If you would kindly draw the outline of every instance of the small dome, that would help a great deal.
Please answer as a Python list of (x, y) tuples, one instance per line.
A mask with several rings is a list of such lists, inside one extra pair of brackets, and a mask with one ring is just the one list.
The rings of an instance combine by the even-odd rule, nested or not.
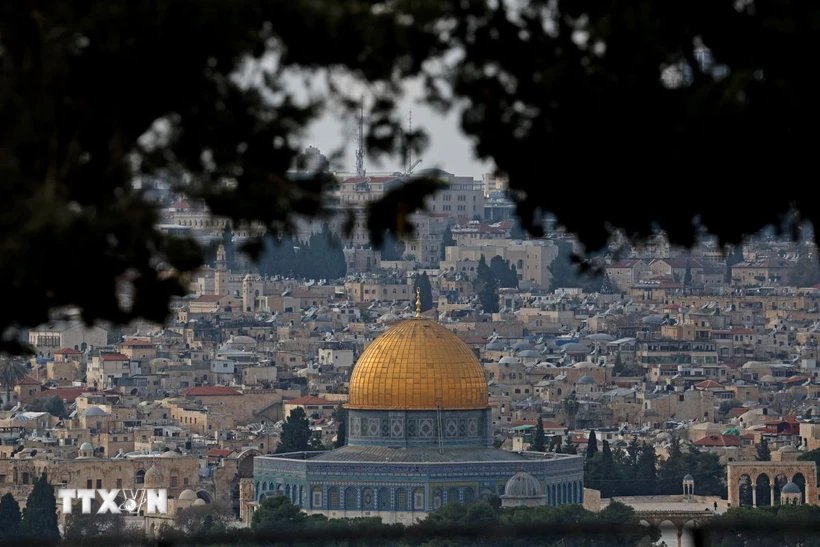
[(580, 369), (595, 369), (599, 368), (599, 366), (593, 362), (589, 361), (582, 361), (573, 365), (573, 368)]
[(683, 479), (683, 480), (688, 481), (694, 480), (694, 477), (690, 474), (686, 474)]
[(781, 490), (781, 494), (802, 494), (799, 486), (792, 482), (789, 482), (783, 486)]
[(155, 463), (147, 470), (144, 476), (144, 486), (150, 488), (161, 487), (164, 480), (163, 475), (159, 468), (158, 469)]
[(96, 406), (91, 406), (83, 411), (82, 416), (106, 416), (108, 415), (105, 411), (100, 408)]
[(512, 476), (506, 483), (504, 494), (506, 497), (525, 498), (534, 498), (543, 496), (543, 490), (539, 481), (533, 475), (523, 472), (519, 472)]
[(88, 442), (83, 442), (79, 449), (79, 450), (84, 451), (93, 451), (94, 449), (92, 445)]
[(162, 453), (160, 457), (163, 458), (176, 458), (180, 457), (180, 454), (172, 450)]
[(178, 499), (186, 501), (195, 501), (198, 499), (196, 494), (193, 490), (187, 489), (180, 493)]
[(577, 353), (582, 352), (589, 352), (590, 348), (583, 344), (575, 342), (571, 342), (559, 346), (559, 349), (565, 352), (573, 352)]
[(197, 498), (193, 503), (194, 506), (203, 506), (207, 504), (208, 503), (204, 500), (200, 498)]
[(541, 354), (537, 351), (533, 350), (525, 350), (518, 353), (518, 356), (524, 358), (536, 358), (540, 357)]
[(509, 356), (505, 356), (507, 357), (504, 357), (499, 360), (499, 364), (516, 364), (521, 362), (517, 359), (517, 358)]
[(578, 379), (577, 383), (580, 384), (595, 384), (595, 381), (591, 376), (587, 375), (583, 375)]
[(493, 351), (501, 351), (505, 349), (505, 345), (501, 342), (495, 341), (497, 342), (492, 342), (487, 344), (485, 347), (486, 350)]
[(795, 452), (799, 451), (794, 447), (789, 445), (787, 445), (778, 449), (778, 452), (782, 453), (789, 452)]
[(766, 383), (777, 383), (777, 378), (772, 375), (768, 374), (770, 375), (765, 375), (760, 378), (760, 381)]

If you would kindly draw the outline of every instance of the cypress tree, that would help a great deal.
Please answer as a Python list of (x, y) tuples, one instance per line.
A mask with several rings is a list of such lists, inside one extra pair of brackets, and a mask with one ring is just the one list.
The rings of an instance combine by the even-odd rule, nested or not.
[(21, 519), (21, 514), (18, 502), (14, 498), (11, 493), (6, 493), (0, 500), (0, 545), (6, 541), (14, 540), (19, 538)]
[(537, 423), (535, 433), (533, 438), (529, 450), (537, 452), (546, 452), (547, 448), (543, 420), (541, 416), (538, 416)]
[(310, 423), (303, 408), (297, 406), (290, 414), (283, 425), (279, 444), (275, 452), (282, 453), (305, 451), (309, 449), (311, 436)]
[(54, 489), (48, 482), (45, 473), (35, 483), (26, 503), (26, 507), (23, 511), (20, 529), (21, 535), (42, 545), (57, 545), (60, 540), (60, 535), (58, 524), (56, 499)]
[(587, 447), (586, 458), (589, 460), (593, 458), (598, 451), (597, 442), (597, 437), (595, 431), (591, 429)]
[(762, 439), (759, 445), (757, 446), (756, 461), (771, 461), (771, 452), (766, 439)]

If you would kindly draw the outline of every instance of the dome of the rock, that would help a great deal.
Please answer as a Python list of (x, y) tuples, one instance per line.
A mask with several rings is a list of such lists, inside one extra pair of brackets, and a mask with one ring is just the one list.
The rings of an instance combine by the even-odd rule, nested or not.
[(355, 365), (350, 384), (348, 409), (452, 410), (484, 409), (488, 407), (488, 387), (483, 369), (473, 351), (459, 338), (445, 327), (429, 320), (415, 318), (399, 323), (373, 341), (363, 353)]

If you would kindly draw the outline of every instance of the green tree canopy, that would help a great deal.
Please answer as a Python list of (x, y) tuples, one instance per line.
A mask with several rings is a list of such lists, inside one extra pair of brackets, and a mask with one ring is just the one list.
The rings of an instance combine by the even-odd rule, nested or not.
[(6, 409), (12, 408), (11, 401), (11, 392), (25, 376), (29, 373), (24, 365), (11, 359), (5, 359), (0, 356), (0, 382), (5, 390), (5, 405)]
[(476, 276), (473, 282), (474, 291), (475, 290), (484, 313), (497, 313), (499, 310), (499, 305), (498, 280), (486, 262), (485, 256), (481, 255), (477, 268)]
[(489, 266), (492, 272), (498, 281), (499, 287), (504, 288), (518, 288), (519, 282), (516, 268), (508, 260), (504, 260), (501, 256), (497, 255), (491, 259)]
[(40, 412), (47, 412), (53, 416), (60, 418), (65, 418), (69, 415), (62, 398), (56, 396), (51, 397), (42, 397), (34, 400), (29, 406), (29, 411)]
[(543, 419), (540, 415), (537, 420), (535, 431), (533, 435), (529, 450), (537, 452), (546, 452), (547, 450), (546, 439), (543, 421)]
[(23, 537), (28, 538), (41, 544), (51, 544), (56, 545), (60, 540), (60, 534), (58, 526), (56, 499), (54, 489), (47, 481), (46, 475), (42, 475), (35, 483), (27, 499), (25, 509), (23, 510), (20, 530)]
[(768, 445), (768, 441), (765, 439), (761, 439), (761, 442), (757, 445), (756, 450), (755, 461), (771, 461), (771, 451)]
[(303, 408), (298, 407), (293, 409), (283, 424), (279, 445), (277, 446), (276, 453), (285, 453), (303, 451), (309, 450), (311, 437), (310, 422)]
[(20, 536), (21, 516), (19, 505), (11, 493), (5, 493), (0, 499), (0, 545), (5, 541), (11, 541), (18, 540)]
[[(680, 193), (661, 218), (652, 218), (633, 196), (650, 190), (662, 165), (676, 165), (675, 181), (695, 180), (704, 164), (741, 179), (808, 172), (812, 148), (802, 136), (817, 123), (813, 94), (803, 63), (791, 62), (796, 51), (811, 50), (811, 27), (820, 8), (778, 0), (764, 8), (755, 3), (647, 4), (638, 10), (613, 10), (610, 2), (531, 2), (513, 7), (502, 2), (400, 1), (367, 6), (338, 0), (263, 3), (237, 0), (228, 7), (160, 0), (150, 5), (117, 0), (96, 4), (47, 5), (32, 11), (25, 2), (7, 2), (0, 14), (1, 63), (10, 83), (0, 91), (2, 179), (0, 281), (12, 298), (0, 313), (0, 332), (47, 322), (50, 310), (76, 304), (86, 320), (103, 319), (121, 323), (137, 317), (163, 321), (172, 295), (184, 295), (184, 275), (167, 276), (156, 268), (159, 257), (181, 274), (202, 264), (204, 250), (192, 239), (170, 238), (154, 228), (160, 218), (146, 188), (159, 179), (232, 221), (236, 230), (256, 220), (272, 234), (293, 233), (297, 219), (328, 215), (327, 189), (337, 187), (329, 165), (303, 153), (307, 127), (329, 110), (353, 114), (360, 105), (360, 88), (368, 89), (367, 159), (423, 150), (427, 138), (418, 129), (404, 134), (396, 102), (406, 78), (420, 78), (427, 102), (441, 116), (455, 109), (478, 157), (492, 160), (507, 178), (523, 226), (539, 237), (545, 210), (593, 251), (605, 247), (614, 225), (630, 235), (647, 236), (662, 227), (675, 244), (692, 245), (699, 234), (694, 217), (730, 244), (770, 223), (777, 225), (794, 202), (805, 220), (818, 224), (818, 208), (812, 199), (775, 191), (759, 214), (726, 218), (725, 203), (750, 211), (758, 198), (718, 187), (707, 201), (695, 193)], [(440, 184), (424, 177), (388, 191), (380, 201), (364, 206), (375, 245), (386, 229), (401, 236), (413, 230), (408, 218)], [(543, 187), (543, 150), (549, 150), (554, 177), (568, 176), (584, 164), (588, 177), (605, 179), (638, 149), (652, 161), (629, 165), (632, 192), (608, 192), (603, 199), (578, 201), (572, 187)], [(134, 287), (132, 306), (122, 309), (117, 299), (117, 278), (127, 271)], [(327, 92), (300, 93), (287, 84), (296, 72), (323, 84)], [(97, 262), (75, 275), (48, 266), (69, 263), (78, 256)], [(13, 336), (2, 347), (19, 352)], [(621, 131), (628, 125), (634, 138), (624, 139)], [(737, 163), (736, 157), (754, 157), (758, 161)]]

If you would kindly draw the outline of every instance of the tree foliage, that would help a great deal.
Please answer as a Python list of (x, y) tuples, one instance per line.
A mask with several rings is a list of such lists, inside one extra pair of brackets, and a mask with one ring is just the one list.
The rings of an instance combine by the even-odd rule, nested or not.
[(29, 410), (35, 412), (46, 412), (58, 418), (65, 418), (68, 416), (68, 412), (65, 406), (63, 399), (58, 396), (54, 396), (50, 397), (42, 397), (34, 400), (29, 406)]
[(19, 505), (11, 493), (5, 493), (0, 499), (0, 544), (6, 541), (10, 542), (20, 539), (21, 514)]
[(653, 446), (633, 438), (625, 448), (612, 450), (606, 441), (600, 455), (586, 461), (585, 486), (602, 491), (602, 497), (658, 495), (678, 495), (682, 493), (682, 480), (685, 475), (690, 474), (695, 477), (695, 492), (700, 495), (725, 496), (725, 468), (720, 464), (718, 455), (701, 451), (695, 446), (690, 444), (683, 446), (678, 438), (673, 438), (669, 450), (669, 457), (665, 460), (659, 461)]
[(310, 449), (310, 445), (311, 433), (309, 420), (303, 408), (299, 407), (293, 409), (283, 424), (279, 445), (277, 446), (276, 453), (284, 453), (305, 451)]
[(537, 452), (546, 452), (547, 450), (546, 439), (543, 421), (543, 419), (540, 415), (537, 420), (535, 433), (533, 435), (529, 450)]
[(6, 359), (0, 358), (0, 382), (3, 386), (6, 394), (5, 401), (6, 410), (11, 408), (11, 392), (26, 376), (28, 372), (24, 365), (11, 359)]
[(58, 526), (56, 499), (54, 489), (48, 482), (46, 476), (42, 475), (35, 483), (27, 499), (25, 508), (23, 511), (20, 529), (22, 537), (47, 545), (56, 545), (60, 540), (60, 534)]
[(340, 448), (346, 444), (346, 427), (348, 415), (347, 409), (340, 403), (335, 410), (333, 414), (334, 419), (339, 422), (335, 444), (335, 448)]
[(755, 461), (771, 461), (771, 451), (768, 445), (768, 441), (765, 439), (761, 439), (761, 442), (757, 445), (756, 450)]
[[(455, 108), (479, 158), (491, 159), (506, 176), (523, 226), (538, 237), (545, 210), (592, 251), (606, 246), (613, 226), (639, 238), (664, 228), (673, 244), (692, 245), (703, 225), (727, 243), (735, 243), (769, 223), (781, 226), (781, 216), (795, 205), (806, 220), (819, 224), (820, 210), (810, 198), (772, 191), (761, 211), (756, 196), (717, 186), (706, 200), (696, 192), (676, 193), (674, 206), (654, 219), (634, 196), (653, 191), (658, 171), (674, 164), (670, 185), (698, 179), (707, 164), (711, 173), (743, 180), (808, 173), (812, 145), (802, 136), (817, 125), (813, 83), (800, 60), (817, 40), (810, 25), (820, 10), (815, 4), (704, 2), (698, 4), (642, 3), (639, 9), (613, 10), (610, 2), (533, 2), (512, 6), (504, 2), (398, 1), (362, 5), (345, 1), (233, 2), (228, 6), (157, 0), (149, 5), (115, 0), (103, 4), (48, 4), (33, 10), (26, 2), (6, 2), (0, 13), (0, 63), (9, 83), (0, 88), (0, 167), (2, 178), (0, 283), (11, 297), (0, 313), (0, 332), (44, 323), (53, 309), (77, 304), (86, 320), (103, 319), (121, 323), (138, 316), (161, 322), (167, 315), (170, 296), (184, 294), (183, 274), (202, 264), (203, 250), (194, 240), (167, 237), (154, 228), (159, 218), (147, 192), (133, 186), (162, 177), (240, 227), (256, 220), (273, 234), (293, 233), (296, 218), (328, 215), (324, 191), (334, 185), (329, 165), (309, 166), (301, 155), (306, 127), (333, 106), (355, 112), (361, 86), (372, 92), (366, 147), (372, 159), (422, 148), (427, 139), (417, 130), (400, 139), (400, 116), (395, 107), (404, 78), (418, 77), (426, 90), (425, 100), (442, 115)], [(367, 226), (377, 247), (385, 230), (401, 235), (411, 231), (410, 216), (439, 185), (435, 180), (420, 178), (386, 193), (384, 198), (367, 206)], [(601, 180), (628, 169), (631, 191), (610, 191), (601, 199), (579, 200), (573, 185), (543, 186), (543, 150), (550, 150), (550, 173), (559, 180), (573, 176), (581, 164), (588, 179)], [(117, 284), (125, 272), (134, 292), (132, 307), (123, 309), (117, 299)], [(51, 265), (73, 263), (79, 256), (95, 265), (73, 275)], [(285, 84), (299, 74), (312, 84), (306, 97)], [(756, 215), (726, 215), (729, 202)], [(179, 274), (168, 276), (157, 268), (159, 257)], [(649, 161), (624, 163), (638, 149)], [(2, 348), (20, 351), (13, 337), (6, 337)], [(288, 174), (295, 163), (300, 176)]]
[(548, 267), (551, 277), (549, 290), (553, 291), (559, 288), (581, 288), (584, 292), (591, 293), (597, 292), (601, 289), (603, 282), (599, 276), (583, 271), (580, 265), (573, 260), (574, 255), (573, 252), (572, 244), (561, 240), (556, 240), (555, 242), (558, 248), (558, 253)]
[(347, 267), (341, 237), (331, 232), (327, 224), (324, 224), (320, 232), (313, 233), (306, 243), (299, 243), (295, 239), (288, 237), (277, 239), (269, 235), (265, 240), (259, 262), (260, 273), (269, 276), (295, 277), (305, 279), (323, 279), (334, 280), (342, 278), (346, 275)]
[(516, 267), (510, 264), (509, 260), (504, 260), (501, 256), (497, 255), (491, 259), (489, 266), (494, 275), (498, 281), (499, 288), (518, 288), (519, 282)]
[(486, 262), (485, 256), (481, 255), (477, 268), (476, 276), (473, 282), (473, 287), (478, 297), (484, 313), (497, 313), (499, 310), (499, 305), (498, 280), (495, 275)]

